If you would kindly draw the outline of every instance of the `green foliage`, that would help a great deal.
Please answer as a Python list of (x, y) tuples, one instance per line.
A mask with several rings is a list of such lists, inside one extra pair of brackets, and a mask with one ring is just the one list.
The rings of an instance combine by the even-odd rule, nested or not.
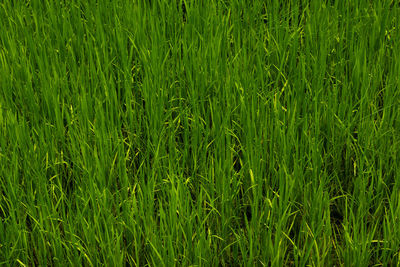
[(400, 264), (400, 89), (400, 20), (400, 6), (394, 1), (279, 1), (205, 0), (27, 1), (5, 1), (0, 2), (0, 265), (143, 266), (365, 266), (379, 265), (392, 266)]

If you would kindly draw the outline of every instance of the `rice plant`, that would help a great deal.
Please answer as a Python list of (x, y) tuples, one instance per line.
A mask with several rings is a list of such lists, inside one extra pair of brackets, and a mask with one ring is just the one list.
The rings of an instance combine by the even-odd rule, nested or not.
[(0, 265), (9, 266), (367, 266), (400, 266), (400, 6), (393, 0), (362, 1), (314, 0), (303, 1), (221, 0), (119, 0), (19, 1), (5, 0), (0, 3)]

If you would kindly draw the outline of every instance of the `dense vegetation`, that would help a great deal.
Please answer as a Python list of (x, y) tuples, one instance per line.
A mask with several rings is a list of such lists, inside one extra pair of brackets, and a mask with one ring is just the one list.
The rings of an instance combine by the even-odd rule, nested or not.
[(111, 266), (133, 265), (138, 266), (225, 266), (342, 265), (346, 266), (395, 265), (400, 263), (400, 6), (397, 1), (243, 0), (121, 0), (19, 1), (7, 0), (0, 3), (0, 265)]

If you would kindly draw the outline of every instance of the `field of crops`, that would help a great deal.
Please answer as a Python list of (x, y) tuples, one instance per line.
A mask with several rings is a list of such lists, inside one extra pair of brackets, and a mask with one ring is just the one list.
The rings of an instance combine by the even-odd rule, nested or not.
[(400, 262), (400, 5), (394, 0), (356, 0), (352, 1), (294, 0), (116, 0), (22, 1), (6, 0), (0, 2), (0, 266), (365, 266), (397, 266)]

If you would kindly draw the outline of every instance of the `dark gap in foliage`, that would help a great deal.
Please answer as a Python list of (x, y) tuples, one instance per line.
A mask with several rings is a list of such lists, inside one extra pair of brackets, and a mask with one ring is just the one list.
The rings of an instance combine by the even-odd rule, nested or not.
[[(6, 219), (10, 216), (8, 206), (3, 198), (1, 199), (0, 200), (0, 218), (1, 222)], [(4, 196), (5, 194), (5, 193), (1, 188), (0, 190), (0, 195)]]
[[(335, 246), (338, 247), (342, 246), (345, 243), (343, 234), (344, 228), (343, 229), (345, 212), (346, 207), (345, 206), (345, 202), (342, 197), (334, 201), (330, 203), (329, 208), (330, 227), (332, 231), (332, 236), (333, 242), (336, 242)], [(331, 255), (332, 253), (332, 258), (336, 261), (340, 260), (337, 256), (335, 251), (336, 249), (335, 247), (335, 250), (332, 250)], [(337, 193), (332, 193), (332, 196), (337, 196), (341, 194), (343, 192), (338, 192), (334, 191)], [(330, 193), (330, 197), (331, 199), (331, 195)]]
[(342, 149), (341, 151), (341, 155), (340, 168), (338, 171), (337, 169), (338, 175), (341, 179), (340, 179), (342, 187), (345, 193), (349, 193), (353, 192), (355, 175), (354, 172), (354, 167), (353, 165), (356, 158), (356, 156), (350, 144), (345, 144)]
[(180, 8), (178, 3), (178, 9), (180, 9), (182, 13), (182, 19), (184, 23), (187, 21), (187, 12), (186, 7), (185, 0), (180, 0), (181, 2)]
[(332, 224), (336, 226), (336, 229), (341, 229), (342, 227), (343, 220), (344, 218), (343, 213), (336, 204), (331, 204), (330, 207), (330, 216), (331, 224)]
[(243, 215), (246, 216), (246, 220), (250, 222), (253, 216), (252, 213), (252, 209), (250, 204), (248, 205), (243, 206), (245, 207), (245, 211)]
[(25, 225), (28, 232), (31, 233), (33, 230), (33, 223), (31, 219), (29, 214), (25, 214)]
[[(137, 183), (138, 181), (138, 173), (140, 165), (144, 162), (144, 157), (143, 153), (146, 153), (139, 148), (141, 147), (133, 147), (133, 150), (131, 147), (131, 151), (132, 157), (128, 158), (127, 167), (127, 172), (129, 176), (130, 177), (134, 178), (134, 183)], [(133, 192), (128, 191), (128, 196)], [(131, 142), (134, 143), (136, 142)]]
[(189, 201), (191, 201), (191, 203), (196, 203), (198, 201), (199, 191), (200, 193), (200, 188), (199, 183), (195, 181), (194, 183), (187, 184), (190, 197)]
[[(240, 174), (242, 170), (244, 160), (243, 149), (241, 143), (240, 145), (240, 141), (235, 138), (234, 137), (232, 147), (233, 152), (232, 159), (233, 169), (235, 173)], [(237, 136), (241, 135), (238, 132), (234, 131)]]
[[(31, 250), (32, 252), (33, 259), (30, 260), (33, 262), (33, 266), (39, 266), (39, 261), (35, 246), (32, 244)], [(32, 237), (28, 238), (32, 240)], [(29, 243), (33, 243), (32, 241)]]
[(65, 191), (64, 191), (68, 199), (74, 194), (76, 182), (74, 178), (73, 172), (74, 168), (74, 162), (69, 159), (69, 157), (65, 157), (61, 156), (63, 161), (62, 164), (61, 168), (57, 173), (61, 173), (60, 177), (62, 180), (62, 186)]
[(293, 240), (295, 244), (300, 242), (299, 238), (298, 240), (299, 233), (301, 230), (302, 225), (302, 221), (305, 220), (305, 213), (301, 205), (301, 203), (298, 208), (298, 212), (293, 215), (293, 225), (291, 229), (288, 233), (288, 237), (289, 236), (291, 240)]
[(383, 116), (384, 110), (384, 97), (385, 85), (383, 84), (382, 83), (384, 83), (384, 81), (383, 79), (379, 89), (378, 87), (378, 92), (376, 97), (376, 101), (377, 115), (379, 121)]
[[(304, 1), (299, 1), (296, 6), (296, 4), (288, 3), (289, 2), (280, 1), (280, 6), (278, 10), (282, 12), (279, 15), (283, 22), (286, 19), (288, 19), (288, 25), (290, 28), (295, 27), (293, 28), (299, 27), (301, 24), (305, 25), (305, 20), (303, 20), (304, 14), (307, 9), (309, 4)], [(276, 25), (276, 21), (271, 21), (269, 18), (269, 13), (267, 9), (267, 4), (263, 4), (262, 7), (261, 13), (262, 21), (268, 28), (269, 24), (274, 25)], [(293, 13), (294, 13), (298, 14), (296, 18), (294, 18)]]
[(237, 208), (239, 216), (238, 219), (239, 228), (243, 230), (246, 226), (246, 221), (250, 222), (253, 216), (252, 211), (251, 200), (249, 195), (247, 195), (251, 192), (249, 191), (247, 185), (246, 187), (242, 184), (241, 184), (238, 191), (237, 195), (237, 199), (239, 200), (237, 203), (238, 208)]

